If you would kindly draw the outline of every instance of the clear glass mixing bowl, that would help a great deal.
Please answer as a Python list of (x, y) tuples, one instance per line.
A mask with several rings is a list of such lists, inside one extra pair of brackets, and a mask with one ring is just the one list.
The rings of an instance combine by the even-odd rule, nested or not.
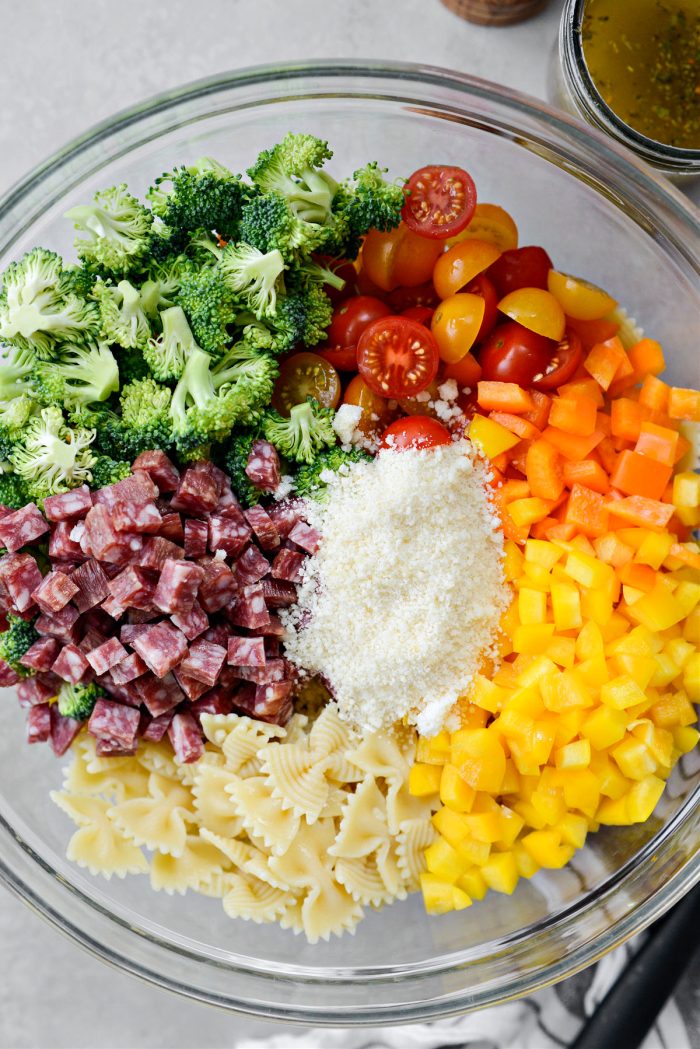
[[(96, 955), (144, 979), (201, 1000), (264, 1017), (343, 1026), (409, 1021), (458, 1013), (520, 995), (572, 974), (659, 916), (700, 878), (700, 758), (690, 755), (676, 771), (654, 816), (646, 825), (595, 833), (567, 870), (540, 873), (509, 897), (494, 894), (466, 911), (441, 918), (426, 918), (419, 896), (370, 915), (352, 936), (311, 947), (288, 931), (226, 919), (217, 900), (154, 894), (143, 877), (105, 882), (66, 862), (63, 853), (72, 827), (47, 796), (60, 782), (60, 765), (46, 747), (25, 747), (23, 715), (10, 692), (0, 698), (0, 875), (32, 907)], [(37, 242), (70, 255), (72, 234), (61, 214), (99, 188), (123, 181), (142, 192), (155, 174), (207, 152), (238, 169), (290, 129), (310, 131), (330, 140), (337, 152), (333, 165), (342, 174), (375, 157), (400, 175), (428, 162), (460, 163), (472, 172), (482, 200), (503, 203), (517, 218), (523, 243), (544, 243), (561, 269), (589, 276), (610, 290), (667, 350), (673, 380), (697, 384), (700, 301), (698, 216), (679, 193), (606, 138), (528, 98), (481, 81), (423, 66), (340, 63), (249, 70), (186, 87), (117, 117), (78, 140), (33, 173), (0, 204), (0, 267)]]

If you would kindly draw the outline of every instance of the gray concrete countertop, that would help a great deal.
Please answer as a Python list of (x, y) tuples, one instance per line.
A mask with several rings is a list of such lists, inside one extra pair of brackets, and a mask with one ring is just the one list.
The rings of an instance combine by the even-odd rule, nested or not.
[[(321, 57), (367, 57), (435, 64), (482, 76), (543, 98), (547, 60), (555, 35), (561, 5), (554, 0), (543, 14), (522, 25), (500, 30), (473, 26), (453, 16), (436, 0), (170, 0), (167, 4), (143, 0), (23, 0), (5, 7), (0, 71), (0, 192), (60, 146), (110, 114), (184, 82), (246, 65)], [(169, 995), (100, 964), (50, 928), (7, 892), (0, 890), (0, 942), (3, 952), (3, 975), (0, 984), (0, 1048), (35, 1047), (97, 1049), (104, 1047), (233, 1047), (240, 1037), (271, 1033), (273, 1028)]]

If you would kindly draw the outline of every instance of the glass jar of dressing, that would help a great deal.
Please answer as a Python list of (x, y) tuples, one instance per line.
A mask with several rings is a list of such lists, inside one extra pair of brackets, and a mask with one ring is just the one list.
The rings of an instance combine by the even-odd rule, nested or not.
[(564, 109), (607, 132), (653, 166), (676, 181), (700, 174), (700, 0), (566, 0), (560, 25), (559, 37), (549, 66), (549, 99)]

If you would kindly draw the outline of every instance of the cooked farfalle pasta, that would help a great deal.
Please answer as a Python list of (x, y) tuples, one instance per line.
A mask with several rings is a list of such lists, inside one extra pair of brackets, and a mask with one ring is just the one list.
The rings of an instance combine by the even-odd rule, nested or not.
[(424, 866), (423, 850), (433, 839), (431, 816), (437, 800), (412, 797), (406, 783), (415, 750), (415, 731), (400, 726), (363, 738), (342, 722), (333, 706), (328, 704), (313, 720), (296, 713), (286, 729), (234, 715), (202, 715), (202, 725), (208, 744), (199, 762), (180, 766), (164, 744), (144, 743), (134, 758), (99, 759), (92, 740), (81, 735), (73, 746), (73, 762), (65, 773), (64, 790), (51, 796), (78, 827), (69, 844), (69, 857), (97, 874), (150, 873), (151, 887), (172, 894), (190, 890), (221, 900), (225, 914), (257, 923), (275, 922), (314, 941), (355, 929), (366, 907), (378, 908), (417, 889)]

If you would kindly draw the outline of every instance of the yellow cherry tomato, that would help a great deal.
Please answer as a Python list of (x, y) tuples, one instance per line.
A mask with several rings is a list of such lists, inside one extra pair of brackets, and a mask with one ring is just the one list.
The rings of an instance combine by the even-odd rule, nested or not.
[(472, 239), (456, 244), (437, 259), (433, 272), (433, 281), (435, 289), (440, 298), (444, 299), (456, 293), (466, 286), (479, 274), (488, 268), (502, 254), (492, 243), (478, 239)]
[(504, 209), (498, 205), (487, 203), (479, 203), (476, 207), (474, 214), (465, 230), (447, 241), (448, 246), (469, 239), (476, 238), (489, 242), (498, 248), (500, 252), (517, 248), (518, 244), (518, 229), (511, 215)]
[(549, 292), (540, 288), (524, 287), (509, 293), (498, 302), (498, 309), (513, 320), (532, 331), (545, 337), (558, 341), (562, 339), (565, 329), (565, 313), (557, 299)]
[(395, 414), (389, 407), (389, 402), (372, 391), (365, 381), (360, 375), (356, 375), (348, 385), (342, 403), (358, 406), (362, 409), (362, 415), (357, 425), (357, 429), (361, 430), (367, 437), (383, 432), (392, 420)]
[(566, 315), (575, 319), (587, 321), (597, 320), (605, 316), (617, 305), (616, 301), (604, 290), (583, 279), (550, 269), (547, 280), (548, 289), (561, 305)]
[(438, 305), (432, 319), (432, 332), (437, 342), (441, 359), (449, 363), (453, 363), (460, 360), (469, 352), (477, 337), (483, 318), (485, 307), (484, 299), (480, 296), (468, 293), (458, 293), (447, 298)]

